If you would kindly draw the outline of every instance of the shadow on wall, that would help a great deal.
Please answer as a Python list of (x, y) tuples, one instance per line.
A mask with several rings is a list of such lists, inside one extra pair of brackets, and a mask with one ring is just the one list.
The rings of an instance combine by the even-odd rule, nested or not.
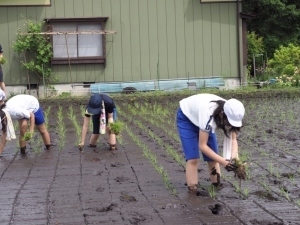
[(189, 0), (187, 6), (185, 10), (184, 16), (186, 20), (186, 22), (192, 22), (198, 20), (202, 20), (202, 7), (200, 3), (200, 0)]
[[(228, 16), (234, 17), (235, 19), (236, 15), (231, 15), (232, 11), (236, 12), (236, 4), (233, 3), (235, 2), (225, 3), (201, 3), (201, 0), (189, 0), (186, 6), (186, 8), (184, 12), (184, 15), (186, 22), (204, 21), (215, 23), (228, 24), (230, 24), (230, 20), (229, 20)], [(175, 5), (176, 8), (179, 5)], [(231, 8), (234, 7), (234, 9)]]

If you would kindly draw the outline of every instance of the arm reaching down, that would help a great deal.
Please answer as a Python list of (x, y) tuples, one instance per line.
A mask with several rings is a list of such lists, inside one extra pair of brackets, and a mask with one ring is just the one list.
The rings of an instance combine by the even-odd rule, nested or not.
[(78, 147), (81, 152), (84, 145), (85, 141), (85, 140), (89, 127), (90, 117), (84, 116), (84, 118), (82, 130), (81, 137), (81, 141), (78, 146)]

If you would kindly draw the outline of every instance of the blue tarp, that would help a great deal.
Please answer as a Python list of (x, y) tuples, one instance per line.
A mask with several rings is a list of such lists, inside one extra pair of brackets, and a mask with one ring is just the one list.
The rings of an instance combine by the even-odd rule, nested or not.
[(186, 89), (192, 86), (197, 89), (204, 88), (215, 88), (226, 85), (223, 78), (219, 77), (212, 78), (200, 78), (184, 79), (162, 80), (139, 81), (133, 82), (104, 82), (92, 84), (90, 86), (90, 91), (93, 93), (103, 93), (122, 92), (124, 89), (129, 87), (134, 88), (138, 91), (146, 91), (165, 90), (169, 91)]

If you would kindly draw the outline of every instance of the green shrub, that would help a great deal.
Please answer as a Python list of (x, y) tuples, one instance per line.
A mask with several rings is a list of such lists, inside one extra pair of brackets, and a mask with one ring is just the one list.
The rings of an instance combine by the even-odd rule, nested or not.
[(292, 73), (294, 73), (293, 74), (289, 76), (286, 74), (284, 74), (280, 76), (276, 77), (276, 79), (278, 83), (278, 85), (285, 86), (290, 86), (299, 87), (300, 79), (300, 68), (296, 67), (293, 67), (294, 69)]
[(289, 44), (288, 46), (282, 46), (278, 49), (275, 51), (273, 59), (269, 60), (269, 65), (279, 76), (286, 75), (289, 77), (295, 75), (295, 70), (297, 70), (300, 65), (300, 47), (293, 44)]
[(17, 37), (16, 41), (14, 41), (12, 46), (15, 51), (19, 54), (23, 54), (20, 58), (25, 60), (21, 62), (23, 67), (32, 72), (36, 75), (39, 81), (44, 80), (48, 84), (52, 81), (51, 74), (52, 70), (51, 66), (52, 50), (52, 46), (50, 40), (51, 40), (49, 35), (45, 35), (41, 34), (43, 28), (44, 22), (36, 23), (26, 19), (25, 31), (21, 31), (21, 29), (17, 28)]

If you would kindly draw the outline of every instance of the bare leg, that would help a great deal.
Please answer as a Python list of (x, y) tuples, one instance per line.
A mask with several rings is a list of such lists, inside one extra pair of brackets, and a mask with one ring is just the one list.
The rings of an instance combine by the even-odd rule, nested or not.
[(109, 134), (109, 142), (110, 150), (116, 150), (116, 135), (114, 134)]
[(186, 162), (186, 176), (187, 186), (190, 187), (194, 186), (198, 184), (198, 166), (199, 160), (197, 159), (191, 159)]
[(19, 139), (19, 147), (22, 148), (22, 147), (26, 147), (26, 141), (23, 140), (28, 127), (28, 123), (26, 119), (22, 119), (20, 120), (19, 121), (20, 134)]
[(90, 145), (96, 145), (97, 141), (99, 137), (99, 134), (92, 134), (92, 135), (90, 139)]
[(42, 137), (43, 141), (45, 145), (50, 145), (50, 136), (46, 128), (44, 123), (40, 125), (37, 125), (37, 128)]

